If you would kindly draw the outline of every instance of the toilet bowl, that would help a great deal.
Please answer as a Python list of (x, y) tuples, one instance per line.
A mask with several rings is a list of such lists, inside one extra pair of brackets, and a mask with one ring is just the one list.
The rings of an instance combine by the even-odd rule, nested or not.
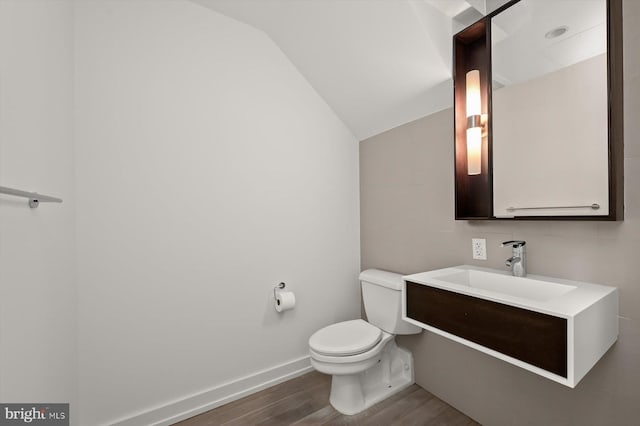
[(409, 351), (396, 345), (395, 334), (413, 334), (420, 333), (421, 329), (401, 320), (401, 310), (400, 295), (403, 282), (399, 274), (376, 270), (369, 270), (361, 273), (360, 277), (362, 285), (364, 305), (370, 322), (360, 319), (341, 322), (324, 327), (312, 335), (309, 340), (309, 351), (312, 366), (319, 372), (332, 375), (330, 402), (335, 409), (343, 414), (352, 415), (358, 413), (414, 383), (412, 355)]
[(309, 340), (310, 352), (312, 365), (320, 372), (332, 375), (336, 374), (341, 375), (358, 373), (367, 369), (377, 363), (384, 347), (394, 336), (384, 332), (362, 320), (358, 319), (334, 324), (324, 328), (315, 333)]
[[(335, 324), (320, 330), (310, 338), (310, 356), (312, 366), (318, 371), (332, 376), (330, 402), (337, 411), (349, 415), (356, 414), (414, 383), (412, 357), (410, 352), (397, 346), (394, 335), (385, 332), (362, 320), (354, 320)], [(365, 350), (355, 349), (347, 345), (332, 344), (329, 333), (319, 336), (317, 334), (333, 327), (331, 331), (345, 335), (356, 330), (369, 326), (380, 334), (374, 343), (369, 342), (370, 347)], [(336, 351), (332, 354), (323, 351), (328, 343)], [(362, 335), (354, 334), (356, 339)]]

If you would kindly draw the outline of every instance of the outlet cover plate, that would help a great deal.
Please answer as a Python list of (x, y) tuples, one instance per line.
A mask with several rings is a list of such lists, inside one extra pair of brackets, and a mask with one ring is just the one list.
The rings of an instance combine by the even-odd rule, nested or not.
[(486, 247), (486, 239), (480, 238), (472, 238), (472, 251), (473, 259), (478, 260), (487, 260)]

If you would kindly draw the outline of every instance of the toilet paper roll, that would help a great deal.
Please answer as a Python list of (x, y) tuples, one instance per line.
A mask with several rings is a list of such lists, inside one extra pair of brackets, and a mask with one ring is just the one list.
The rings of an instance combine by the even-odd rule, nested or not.
[(276, 293), (275, 308), (277, 312), (281, 312), (295, 308), (295, 295), (293, 292), (285, 291), (278, 291)]

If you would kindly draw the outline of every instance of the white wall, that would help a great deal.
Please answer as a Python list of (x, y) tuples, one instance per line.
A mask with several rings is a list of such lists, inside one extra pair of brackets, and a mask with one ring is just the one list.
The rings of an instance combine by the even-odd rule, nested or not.
[(64, 199), (63, 204), (43, 204), (37, 209), (30, 209), (25, 199), (0, 195), (0, 402), (70, 402), (74, 406), (76, 382), (76, 297), (74, 251), (74, 214), (72, 90), (72, 7), (70, 1), (26, 0), (0, 0), (0, 185), (58, 196)]
[[(239, 378), (307, 355), (307, 339), (316, 329), (336, 321), (359, 317), (359, 226), (357, 141), (276, 46), (263, 33), (190, 2), (165, 0), (97, 1), (77, 2), (75, 31), (77, 208), (81, 425), (96, 425), (124, 419)], [(282, 280), (297, 294), (297, 309), (278, 316), (272, 306), (272, 287)]]

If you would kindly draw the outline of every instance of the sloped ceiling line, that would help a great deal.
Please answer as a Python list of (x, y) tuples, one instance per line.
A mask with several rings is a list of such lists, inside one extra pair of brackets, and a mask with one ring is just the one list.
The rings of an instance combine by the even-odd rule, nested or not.
[(454, 29), (453, 18), (473, 5), (486, 8), (485, 0), (397, 0), (389, 1), (367, 0), (190, 0), (201, 5), (263, 31), (274, 41), (360, 141), (366, 138), (446, 108), (452, 106), (451, 59), (451, 39)]

